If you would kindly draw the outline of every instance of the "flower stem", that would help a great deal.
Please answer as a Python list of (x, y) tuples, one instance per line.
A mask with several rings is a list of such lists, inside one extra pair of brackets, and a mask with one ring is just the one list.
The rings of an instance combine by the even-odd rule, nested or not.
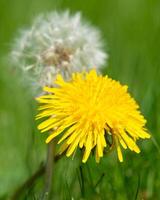
[(45, 176), (45, 181), (44, 190), (41, 197), (41, 200), (48, 200), (49, 198), (52, 186), (52, 182), (53, 172), (54, 164), (53, 159), (55, 152), (54, 147), (54, 143), (52, 140), (48, 145), (47, 159), (46, 161)]

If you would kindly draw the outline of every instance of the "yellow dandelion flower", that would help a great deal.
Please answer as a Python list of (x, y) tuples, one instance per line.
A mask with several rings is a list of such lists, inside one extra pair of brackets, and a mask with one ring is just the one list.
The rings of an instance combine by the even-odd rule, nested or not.
[(52, 88), (48, 87), (44, 87), (44, 91), (49, 94), (37, 98), (38, 102), (41, 104), (39, 108), (40, 112), (37, 116), (37, 119), (47, 117), (47, 119), (40, 124), (37, 128), (43, 132), (50, 130), (52, 131), (50, 135), (46, 140), (48, 144), (52, 139), (61, 134), (63, 136), (59, 139), (58, 144), (63, 141), (60, 152), (66, 151), (66, 155), (68, 156), (72, 155), (78, 146), (84, 149), (84, 152), (82, 162), (86, 162), (90, 154), (92, 149), (95, 149), (96, 161), (99, 162), (100, 158), (103, 157), (104, 151), (108, 144), (106, 136), (111, 135), (115, 144), (120, 162), (122, 162), (123, 158), (120, 145), (125, 149), (127, 148), (139, 154), (140, 150), (136, 143), (139, 138), (150, 138), (150, 136), (145, 128), (146, 121), (139, 111), (139, 107), (135, 101), (127, 91), (127, 86), (123, 86), (118, 82), (106, 76), (98, 75), (94, 69), (89, 72), (79, 73), (73, 73), (70, 81), (66, 82), (59, 74), (55, 82), (57, 86)]

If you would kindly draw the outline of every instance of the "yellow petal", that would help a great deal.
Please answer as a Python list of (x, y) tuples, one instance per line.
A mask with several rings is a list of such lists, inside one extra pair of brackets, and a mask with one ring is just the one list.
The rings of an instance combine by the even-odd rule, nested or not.
[(121, 150), (120, 145), (117, 146), (117, 151), (118, 157), (120, 162), (123, 162), (123, 158)]
[(93, 143), (92, 138), (92, 134), (91, 130), (88, 134), (87, 140), (85, 146), (85, 150), (82, 161), (84, 164), (86, 162), (90, 154), (92, 147), (92, 141)]
[(61, 133), (63, 133), (61, 132), (65, 129), (60, 128), (56, 130), (51, 133), (50, 136), (48, 136), (47, 140), (46, 138), (46, 143), (48, 143), (58, 135)]

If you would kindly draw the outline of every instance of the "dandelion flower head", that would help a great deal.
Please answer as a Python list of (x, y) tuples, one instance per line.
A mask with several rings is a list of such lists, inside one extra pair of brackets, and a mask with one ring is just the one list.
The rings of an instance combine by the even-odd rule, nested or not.
[(122, 163), (123, 159), (121, 148), (127, 149), (127, 148), (139, 154), (140, 150), (136, 143), (139, 138), (145, 139), (150, 137), (145, 128), (146, 121), (140, 112), (139, 107), (136, 102), (127, 91), (127, 86), (123, 86), (117, 81), (113, 80), (107, 76), (98, 75), (94, 69), (88, 72), (78, 73), (73, 73), (70, 81), (65, 81), (60, 74), (58, 75), (55, 82), (56, 87), (44, 87), (44, 91), (48, 92), (48, 94), (42, 96), (37, 99), (40, 104), (39, 108), (40, 112), (37, 116), (37, 119), (42, 118), (47, 118), (37, 127), (43, 132), (50, 130), (52, 131), (50, 135), (46, 140), (46, 144), (59, 135), (58, 144), (63, 143), (60, 148), (61, 153), (65, 151), (67, 156), (71, 156), (75, 151), (78, 146), (80, 148), (84, 150), (82, 162), (86, 162), (93, 149), (95, 152), (96, 161), (99, 162), (100, 158), (103, 157), (104, 151), (108, 144), (106, 139), (108, 135), (112, 136), (118, 155), (119, 159)]
[(61, 73), (66, 79), (69, 78), (71, 73), (77, 71), (81, 71), (84, 69), (88, 69), (94, 65), (101, 66), (105, 63), (107, 56), (103, 49), (103, 44), (101, 38), (100, 32), (97, 28), (93, 27), (81, 19), (81, 14), (79, 13), (72, 15), (67, 11), (65, 12), (53, 12), (46, 15), (42, 15), (35, 19), (30, 29), (22, 30), (19, 37), (15, 41), (13, 45), (13, 49), (11, 53), (12, 60), (15, 65), (20, 67), (25, 72), (27, 72), (28, 76), (32, 81), (35, 84), (40, 87), (46, 85), (50, 86), (53, 82), (53, 79), (56, 77), (57, 73)]

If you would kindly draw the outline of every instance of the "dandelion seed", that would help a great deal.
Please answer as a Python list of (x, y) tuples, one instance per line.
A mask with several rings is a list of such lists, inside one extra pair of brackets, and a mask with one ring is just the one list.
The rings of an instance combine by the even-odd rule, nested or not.
[(108, 144), (105, 137), (108, 135), (112, 135), (117, 151), (120, 162), (122, 162), (123, 158), (121, 150), (121, 145), (124, 149), (128, 148), (133, 151), (139, 154), (140, 150), (136, 143), (139, 138), (145, 139), (150, 137), (145, 128), (146, 121), (140, 112), (137, 104), (127, 91), (127, 86), (123, 86), (118, 82), (106, 76), (98, 75), (94, 69), (89, 72), (79, 73), (73, 73), (70, 81), (65, 81), (60, 74), (58, 75), (55, 83), (58, 87), (44, 87), (44, 91), (49, 93), (36, 99), (40, 104), (39, 108), (40, 112), (37, 116), (36, 119), (47, 117), (37, 128), (43, 132), (52, 130), (51, 135), (46, 139), (46, 143), (48, 143), (60, 134), (61, 136), (57, 144), (63, 142), (60, 151), (61, 153), (65, 151), (67, 156), (71, 156), (75, 151), (78, 146), (84, 149), (84, 153), (82, 162), (86, 162), (92, 150), (95, 149), (96, 161), (99, 162), (100, 158), (103, 157), (104, 151)]
[(63, 13), (54, 12), (47, 15), (42, 15), (35, 19), (30, 29), (23, 30), (20, 35), (16, 40), (13, 46), (13, 49), (11, 53), (12, 61), (15, 65), (20, 67), (32, 80), (31, 82), (39, 87), (46, 85), (51, 86), (54, 78), (56, 77), (57, 73), (61, 73), (65, 79), (69, 78), (71, 73), (76, 71), (80, 71), (90, 69), (92, 65), (102, 66), (105, 62), (107, 58), (107, 54), (103, 50), (103, 46), (99, 30), (98, 30), (82, 20), (80, 13), (72, 15), (67, 11)]

